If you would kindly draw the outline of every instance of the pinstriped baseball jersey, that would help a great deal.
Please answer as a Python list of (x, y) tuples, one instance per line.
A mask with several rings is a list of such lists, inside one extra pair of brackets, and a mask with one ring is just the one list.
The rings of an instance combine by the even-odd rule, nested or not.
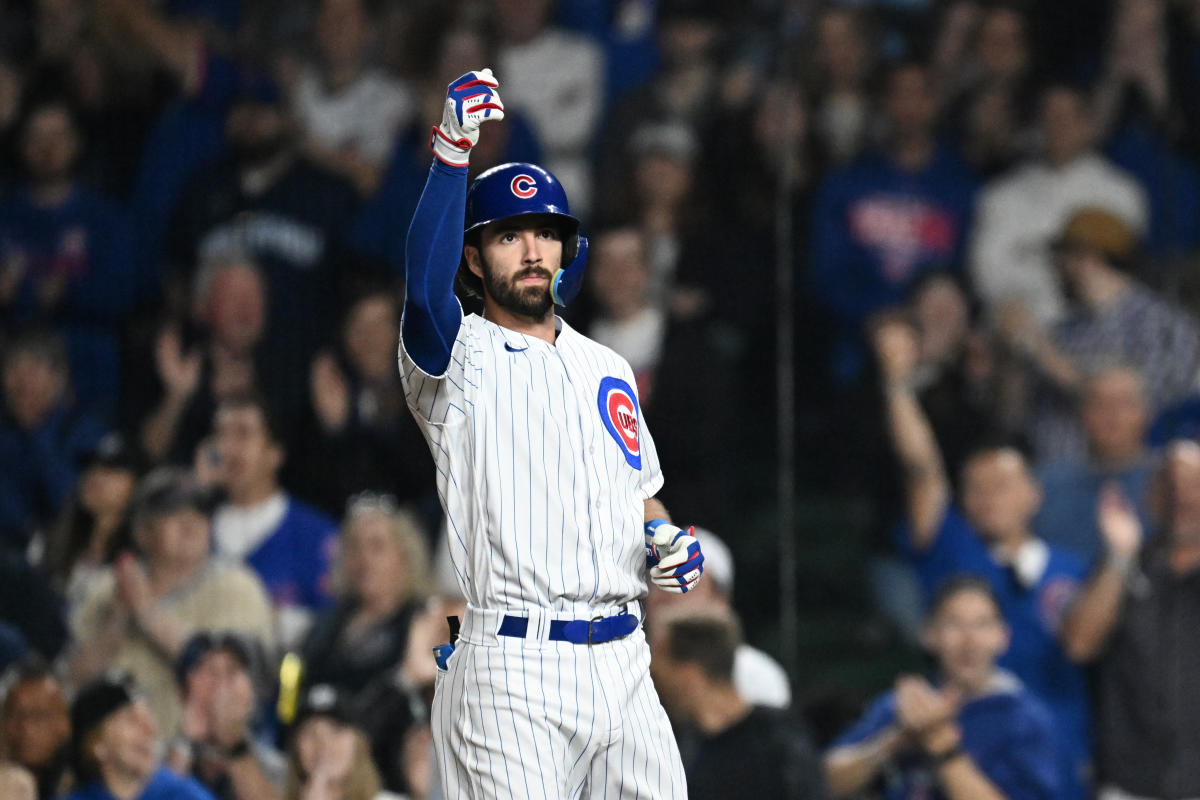
[(556, 317), (558, 335), (554, 345), (469, 315), (462, 320), (444, 376), (428, 376), (412, 361), (401, 342), (399, 360), (406, 397), (434, 455), (439, 493), (448, 518), (450, 555), (460, 585), (470, 605), (486, 609), (550, 608), (569, 616), (595, 608), (617, 606), (646, 594), (642, 501), (655, 495), (663, 481), (653, 440), (641, 422), (632, 370), (618, 354), (586, 338)]

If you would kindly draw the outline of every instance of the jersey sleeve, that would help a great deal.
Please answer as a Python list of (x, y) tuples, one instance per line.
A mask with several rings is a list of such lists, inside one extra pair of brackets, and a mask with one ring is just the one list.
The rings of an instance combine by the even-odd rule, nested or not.
[[(647, 424), (641, 398), (637, 396), (638, 417), (638, 435), (641, 458), (641, 477), (638, 485), (644, 499), (650, 499), (660, 491), (665, 481), (655, 443)], [(625, 362), (623, 369), (624, 378), (636, 394), (637, 390), (637, 381), (631, 367)]]
[(874, 700), (862, 717), (848, 729), (836, 738), (830, 749), (858, 745), (872, 738), (894, 723), (896, 719), (894, 696), (892, 692), (888, 692)]
[(406, 246), (406, 295), (401, 326), (402, 351), (429, 378), (442, 378), (450, 362), (453, 346), (463, 319), (462, 309), (452, 289), (462, 253), (466, 195), (466, 167), (452, 167), (435, 160), (411, 223)]
[(440, 426), (454, 425), (466, 419), (472, 403), (473, 388), (479, 384), (480, 369), (473, 364), (472, 353), (476, 341), (467, 324), (459, 328), (458, 334), (452, 344), (448, 359), (440, 374), (434, 375), (427, 372), (407, 349), (407, 339), (401, 338), (398, 359), (406, 402), (422, 427), (427, 425)]
[(948, 506), (934, 539), (928, 548), (922, 551), (913, 547), (911, 531), (907, 523), (900, 524), (896, 539), (898, 549), (916, 571), (921, 585), (923, 597), (926, 605), (932, 600), (942, 583), (952, 576), (963, 574), (970, 574), (989, 580), (994, 568), (986, 548), (965, 518), (952, 506)]
[(663, 486), (665, 481), (655, 444), (648, 427), (644, 423), (643, 415), (640, 432), (642, 457), (641, 480), (640, 487), (644, 498), (648, 499), (655, 496)]

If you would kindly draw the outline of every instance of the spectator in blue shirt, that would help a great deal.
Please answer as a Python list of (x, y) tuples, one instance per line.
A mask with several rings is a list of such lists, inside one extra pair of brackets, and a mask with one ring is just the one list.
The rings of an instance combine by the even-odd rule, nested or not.
[(899, 676), (894, 688), (874, 701), (860, 720), (840, 736), (825, 756), (826, 773), (833, 797), (853, 796), (868, 785), (882, 782), (887, 800), (918, 797), (954, 800), (1056, 800), (1066, 795), (1061, 788), (1053, 719), (1043, 705), (1011, 674), (997, 667), (997, 660), (1008, 646), (1010, 633), (998, 601), (985, 580), (961, 576), (947, 583), (932, 604), (924, 633), (924, 643), (937, 660), (938, 674), (933, 683), (920, 676)]
[(75, 406), (69, 393), (70, 375), (65, 347), (59, 338), (46, 332), (35, 331), (21, 335), (9, 344), (3, 359), (4, 408), (0, 421), (0, 547), (23, 549), (34, 531), (50, 523), (68, 500), (75, 486), (80, 460), (95, 448), (105, 432), (101, 423)]
[(87, 685), (79, 692), (71, 706), (72, 750), (77, 788), (65, 800), (213, 800), (211, 795), (190, 778), (181, 778), (160, 765), (157, 742), (157, 726), (145, 700), (141, 699), (128, 676), (112, 675), (103, 677)]
[(313, 612), (331, 603), (329, 568), (336, 544), (337, 522), (287, 494), (280, 485), (278, 476), (287, 455), (284, 441), (265, 400), (252, 394), (222, 399), (215, 414), (214, 427), (221, 483), (229, 500), (217, 509), (213, 521), (215, 548), (221, 555), (243, 561), (257, 573), (266, 587), (276, 611), (278, 634), (284, 646), (297, 644), (311, 622)]
[(975, 186), (965, 162), (935, 139), (936, 102), (928, 70), (918, 63), (903, 63), (891, 69), (882, 106), (889, 126), (889, 140), (883, 152), (869, 154), (830, 174), (821, 186), (814, 211), (811, 259), (812, 279), (818, 298), (836, 318), (838, 339), (834, 356), (835, 377), (848, 384), (859, 375), (866, 359), (861, 337), (863, 324), (879, 309), (902, 302), (918, 279), (928, 271), (961, 272), (965, 237), (969, 227)]
[(1095, 372), (1085, 381), (1080, 415), (1088, 444), (1087, 461), (1071, 460), (1039, 465), (1038, 476), (1043, 488), (1044, 502), (1033, 522), (1035, 534), (1048, 542), (1074, 552), (1092, 562), (1103, 550), (1097, 514), (1102, 488), (1115, 481), (1132, 503), (1144, 525), (1147, 521), (1146, 492), (1152, 469), (1152, 457), (1146, 445), (1146, 433), (1149, 421), (1149, 405), (1139, 373), (1131, 367), (1112, 367)]
[(123, 211), (114, 202), (76, 180), (76, 166), (84, 143), (73, 108), (64, 100), (46, 96), (33, 102), (24, 117), (21, 132), (21, 156), (28, 179), (0, 199), (0, 315), (17, 324), (53, 324), (62, 334), (67, 344), (76, 395), (81, 404), (106, 412), (112, 410), (117, 399), (119, 366), (118, 326), (132, 305), (137, 274), (132, 229)]
[(877, 328), (876, 345), (886, 389), (886, 415), (892, 441), (901, 467), (907, 502), (907, 521), (900, 526), (899, 547), (915, 570), (926, 598), (932, 598), (945, 580), (962, 572), (982, 578), (996, 595), (1005, 620), (1012, 631), (1011, 644), (999, 657), (999, 666), (1010, 670), (1050, 709), (1064, 762), (1060, 798), (1082, 798), (1089, 757), (1089, 696), (1085, 671), (1069, 660), (1059, 639), (1059, 626), (1087, 573), (1082, 558), (1048, 545), (1032, 533), (1031, 522), (1042, 501), (1041, 490), (1022, 454), (1010, 446), (987, 446), (976, 451), (965, 460), (962, 470), (960, 508), (952, 504), (951, 485), (931, 428), (912, 387), (912, 375), (917, 359), (917, 342), (910, 326), (888, 322)]

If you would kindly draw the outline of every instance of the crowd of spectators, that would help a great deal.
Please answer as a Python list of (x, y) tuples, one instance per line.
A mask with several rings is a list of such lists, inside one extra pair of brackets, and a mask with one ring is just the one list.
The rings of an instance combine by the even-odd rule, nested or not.
[[(472, 68), (494, 67), (507, 110), (476, 147), (471, 175), (508, 160), (538, 161), (558, 175), (593, 244), (587, 291), (565, 316), (630, 362), (667, 479), (662, 498), (676, 518), (695, 522), (710, 565), (697, 593), (647, 603), (654, 676), (673, 719), (694, 797), (1200, 798), (1200, 714), (1192, 713), (1200, 664), (1200, 282), (1200, 3), (1195, 0), (755, 0), (287, 0), (0, 0), (0, 795), (6, 797), (439, 798), (428, 724), (436, 646), (462, 599), (446, 565), (434, 465), (404, 403), (395, 364), (407, 229), (429, 166), (428, 136), (450, 81)], [(800, 541), (800, 561), (842, 546), (855, 570), (835, 580), (862, 588), (861, 630), (928, 655), (928, 674), (898, 668), (892, 690), (852, 669), (832, 692), (854, 700), (843, 714), (817, 713), (819, 693), (775, 662), (773, 507), (779, 414), (792, 415), (800, 494), (843, 508), (817, 542)], [(794, 388), (782, 407), (775, 381), (785, 366)], [(799, 649), (802, 662), (825, 660), (818, 638)], [(781, 311), (794, 319), (794, 340), (780, 341)]]

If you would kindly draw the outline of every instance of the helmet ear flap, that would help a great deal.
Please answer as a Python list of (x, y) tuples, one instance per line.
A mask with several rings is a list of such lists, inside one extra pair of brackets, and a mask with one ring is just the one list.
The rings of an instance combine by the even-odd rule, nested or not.
[(551, 283), (551, 296), (556, 305), (565, 307), (571, 303), (579, 293), (583, 283), (583, 275), (586, 268), (588, 247), (587, 237), (575, 236), (578, 251), (570, 261), (563, 260), (566, 266), (557, 271)]
[(561, 263), (564, 268), (572, 263), (579, 253), (581, 237), (577, 228), (572, 232), (568, 232), (563, 237), (563, 245)]

